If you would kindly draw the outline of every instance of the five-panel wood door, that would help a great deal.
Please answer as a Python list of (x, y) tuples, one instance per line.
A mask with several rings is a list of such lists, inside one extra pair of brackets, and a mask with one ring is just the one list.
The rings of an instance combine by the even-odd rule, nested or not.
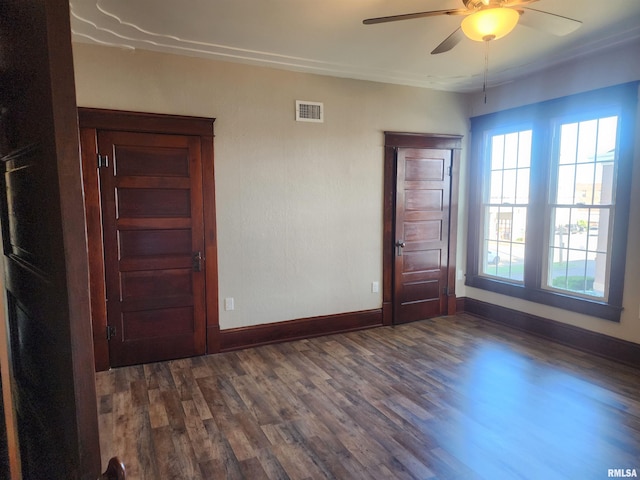
[(394, 290), (394, 323), (404, 323), (445, 314), (447, 309), (445, 288), (447, 284), (450, 204), (450, 172), (452, 157), (452, 150), (438, 149), (398, 148), (397, 154), (395, 233)]
[(109, 131), (98, 131), (98, 152), (104, 165), (99, 169), (103, 225), (104, 257), (110, 366), (120, 366), (204, 354), (206, 350), (206, 316), (205, 312), (204, 241), (201, 141), (199, 136), (155, 134)]

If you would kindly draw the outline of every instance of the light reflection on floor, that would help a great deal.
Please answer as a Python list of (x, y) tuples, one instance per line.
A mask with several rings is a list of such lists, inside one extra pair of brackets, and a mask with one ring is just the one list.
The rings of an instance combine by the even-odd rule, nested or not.
[[(449, 453), (460, 460), (483, 478), (504, 478), (505, 472), (513, 472), (513, 478), (552, 479), (578, 479), (593, 478), (593, 472), (603, 472), (597, 478), (606, 478), (608, 468), (636, 468), (640, 466), (640, 460), (630, 455), (622, 455), (615, 447), (616, 433), (626, 428), (609, 405), (618, 403), (614, 394), (571, 373), (565, 372), (524, 356), (498, 343), (481, 345), (465, 367), (465, 381), (457, 386), (454, 401), (458, 405), (454, 418), (445, 420), (439, 438)], [(524, 478), (521, 472), (530, 472)]]

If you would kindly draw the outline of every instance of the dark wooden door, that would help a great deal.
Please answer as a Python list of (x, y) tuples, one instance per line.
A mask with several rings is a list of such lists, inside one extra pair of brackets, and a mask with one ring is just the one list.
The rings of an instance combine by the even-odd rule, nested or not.
[[(2, 256), (9, 344), (0, 346), (1, 353), (10, 348), (10, 355), (0, 357), (10, 359), (12, 379), (3, 375), (3, 391), (9, 385), (11, 404), (5, 402), (4, 409), (15, 409), (20, 463), (11, 463), (11, 478), (65, 480), (96, 479), (101, 471), (90, 317), (86, 233), (80, 164), (68, 0), (3, 0), (0, 5), (0, 163), (0, 221), (2, 233)], [(15, 445), (15, 435), (9, 437), (10, 454)]]
[(206, 346), (203, 198), (200, 136), (192, 136), (100, 131), (98, 135), (98, 151), (108, 165), (100, 169), (102, 205), (107, 306), (107, 321), (111, 331), (109, 344), (110, 362), (113, 367), (204, 354)]
[(398, 148), (397, 155), (394, 285), (394, 323), (404, 323), (440, 315), (447, 312), (446, 291), (447, 284), (450, 189), (450, 172), (452, 156), (451, 150), (436, 149)]

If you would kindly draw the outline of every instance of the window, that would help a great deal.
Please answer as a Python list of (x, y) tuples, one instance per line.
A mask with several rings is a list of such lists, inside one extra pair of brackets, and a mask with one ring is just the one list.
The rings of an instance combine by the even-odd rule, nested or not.
[(607, 299), (609, 287), (607, 259), (611, 237), (611, 213), (614, 209), (614, 181), (618, 157), (616, 148), (618, 115), (604, 118), (595, 118), (561, 124), (557, 130), (559, 141), (558, 152), (554, 155), (553, 162), (550, 207), (550, 234), (548, 247), (546, 287), (589, 297)]
[(531, 130), (497, 134), (490, 137), (490, 156), (485, 173), (485, 178), (488, 182), (484, 189), (483, 228), (483, 250), (482, 273), (488, 275), (508, 279), (521, 283), (524, 279), (525, 242), (529, 193), (531, 148)]
[(473, 118), (467, 278), (468, 285), (613, 320), (619, 320), (622, 300), (632, 160), (633, 137), (638, 83), (628, 84)]

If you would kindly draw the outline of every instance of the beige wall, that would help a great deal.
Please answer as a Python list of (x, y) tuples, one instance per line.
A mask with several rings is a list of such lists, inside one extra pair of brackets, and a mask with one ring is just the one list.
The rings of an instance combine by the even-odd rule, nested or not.
[[(222, 329), (382, 307), (381, 293), (371, 293), (371, 281), (382, 282), (383, 130), (463, 134), (468, 132), (467, 103), (463, 95), (370, 82), (334, 78), (165, 54), (74, 44), (77, 98), (79, 106), (215, 117), (215, 160), (219, 269), (220, 322)], [(294, 122), (295, 99), (324, 102), (326, 121), (322, 124)], [(224, 311), (224, 298), (235, 298), (235, 311)]]
[[(489, 91), (486, 105), (482, 95), (465, 95), (313, 75), (171, 55), (74, 44), (78, 104), (82, 106), (216, 117), (216, 186), (218, 231), (220, 318), (222, 329), (381, 307), (381, 294), (371, 294), (371, 281), (382, 281), (382, 196), (383, 130), (460, 134), (468, 136), (468, 117), (596, 88), (640, 79), (640, 63), (631, 61), (640, 49), (638, 43), (612, 51), (597, 52), (594, 56), (566, 63), (546, 72)], [(470, 288), (464, 288), (463, 269), (458, 269), (457, 296), (466, 296), (502, 305), (624, 339), (640, 343), (640, 263), (636, 252), (640, 237), (640, 187), (640, 139), (636, 147), (623, 314), (620, 324)], [(293, 120), (295, 99), (325, 102), (325, 124), (298, 123)], [(465, 266), (467, 181), (465, 150), (461, 172), (458, 266)], [(236, 311), (224, 311), (224, 297), (235, 297)]]
[[(565, 63), (555, 68), (489, 91), (486, 106), (482, 95), (475, 95), (471, 100), (471, 116), (478, 115), (567, 95), (628, 82), (640, 80), (640, 64), (637, 60), (640, 49), (640, 39), (634, 43), (611, 50), (598, 52), (592, 56)], [(616, 323), (512, 298), (468, 287), (464, 293), (469, 297), (505, 306), (634, 342), (640, 343), (640, 256), (637, 249), (640, 244), (640, 171), (640, 108), (637, 115), (631, 206), (628, 240), (627, 257), (622, 317), (620, 323)]]

